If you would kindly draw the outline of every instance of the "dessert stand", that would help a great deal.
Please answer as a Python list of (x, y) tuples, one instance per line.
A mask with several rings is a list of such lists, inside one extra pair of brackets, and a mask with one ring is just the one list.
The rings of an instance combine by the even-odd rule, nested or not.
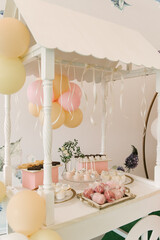
[[(56, 68), (56, 63), (71, 65), (78, 69), (81, 69), (80, 73), (87, 69), (91, 70), (86, 77), (89, 82), (94, 68), (98, 73), (95, 83), (101, 81), (101, 75), (103, 72), (102, 85), (104, 90), (102, 96), (102, 126), (101, 153), (106, 155), (106, 126), (105, 122), (106, 104), (106, 95), (105, 90), (107, 82), (112, 80), (125, 79), (138, 76), (144, 76), (148, 74), (156, 74), (157, 88), (158, 96), (160, 92), (160, 57), (156, 50), (139, 34), (136, 32), (117, 25), (60, 7), (48, 1), (33, 0), (8, 0), (6, 5), (5, 16), (15, 16), (16, 11), (22, 16), (37, 43), (31, 47), (29, 51), (23, 59), (27, 69), (31, 67), (37, 59), (41, 58), (41, 78), (43, 82), (44, 103), (43, 107), (44, 113), (43, 136), (44, 164), (43, 193), (47, 202), (46, 207), (47, 208), (46, 225), (55, 230), (61, 235), (63, 240), (80, 239), (86, 240), (91, 239), (141, 217), (145, 216), (151, 212), (160, 209), (160, 201), (159, 203), (160, 192), (160, 123), (158, 127), (157, 160), (155, 168), (155, 181), (150, 181), (133, 175), (134, 181), (130, 186), (131, 192), (136, 195), (135, 199), (115, 205), (110, 208), (99, 210), (83, 204), (76, 198), (62, 204), (53, 205), (54, 194), (52, 186), (52, 160), (51, 156), (52, 138), (51, 120), (52, 88), (52, 84)], [(10, 96), (5, 95), (5, 152), (4, 181), (7, 186), (12, 186), (11, 176), (10, 155), (10, 135), (11, 131), (10, 112)], [(158, 116), (160, 119), (160, 97), (158, 97)], [(118, 62), (120, 62), (122, 67), (116, 68)], [(45, 21), (41, 22), (42, 16), (45, 17)], [(79, 235), (79, 229), (83, 229)]]

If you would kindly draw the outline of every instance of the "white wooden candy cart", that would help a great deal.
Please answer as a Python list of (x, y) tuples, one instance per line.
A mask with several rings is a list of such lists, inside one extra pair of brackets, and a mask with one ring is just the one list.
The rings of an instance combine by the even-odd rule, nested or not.
[[(93, 70), (97, 72), (95, 83), (102, 81), (104, 87), (104, 91), (102, 95), (103, 100), (102, 133), (101, 153), (106, 153), (106, 135), (105, 112), (106, 107), (105, 96), (105, 86), (108, 81), (147, 75), (148, 74), (155, 74), (157, 86), (158, 98), (158, 116), (160, 119), (160, 55), (138, 32), (80, 13), (54, 5), (52, 1), (34, 0), (7, 0), (5, 13), (5, 17), (16, 17), (23, 21), (28, 27), (32, 36), (31, 48), (23, 60), (29, 75), (36, 64), (38, 58), (41, 60), (41, 78), (43, 81), (44, 103), (43, 107), (44, 113), (43, 136), (44, 160), (44, 174), (43, 191), (46, 196), (47, 206), (47, 214), (46, 225), (51, 227), (61, 234), (63, 240), (69, 240), (73, 239), (80, 240), (88, 240), (103, 234), (106, 232), (117, 228), (132, 221), (145, 216), (152, 212), (160, 209), (160, 120), (158, 124), (157, 159), (155, 170), (155, 177), (154, 181), (147, 180), (133, 175), (134, 181), (130, 186), (132, 193), (136, 194), (136, 198), (132, 200), (119, 204), (103, 210), (96, 209), (84, 204), (75, 198), (70, 201), (63, 204), (57, 205), (53, 208), (53, 204), (49, 201), (52, 197), (51, 155), (52, 137), (51, 120), (52, 90), (52, 86), (57, 64), (67, 64), (76, 68), (80, 76), (86, 71), (86, 81), (92, 81)], [(5, 184), (8, 186), (12, 185), (11, 178), (10, 153), (10, 96), (5, 95), (5, 154), (4, 177)], [(80, 80), (84, 79), (81, 76)]]

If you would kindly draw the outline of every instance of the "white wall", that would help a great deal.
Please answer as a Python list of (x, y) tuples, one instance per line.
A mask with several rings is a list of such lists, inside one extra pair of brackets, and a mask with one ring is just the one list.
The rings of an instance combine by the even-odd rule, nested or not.
[[(141, 110), (141, 103), (143, 95), (141, 89), (145, 78), (137, 78), (125, 81), (123, 97), (123, 105), (122, 112), (119, 105), (121, 82), (119, 81), (115, 82), (112, 95), (113, 101), (113, 113), (110, 118), (110, 122), (107, 134), (107, 144), (108, 154), (113, 160), (110, 164), (110, 166), (115, 165), (122, 165), (125, 159), (131, 152), (131, 145), (135, 145), (139, 152), (140, 163), (134, 173), (138, 175), (144, 176), (144, 173), (142, 161), (142, 148), (143, 126), (142, 118), (140, 114)], [(53, 160), (59, 160), (58, 148), (67, 140), (72, 140), (75, 138), (79, 140), (79, 143), (83, 152), (87, 154), (100, 152), (101, 128), (101, 88), (100, 84), (97, 84), (98, 99), (95, 116), (96, 126), (91, 125), (89, 119), (92, 107), (93, 107), (93, 83), (89, 84), (85, 83), (85, 88), (89, 101), (88, 107), (87, 108), (84, 99), (82, 99), (81, 108), (84, 114), (84, 118), (82, 124), (78, 127), (74, 129), (70, 129), (63, 126), (63, 127), (53, 131)], [(27, 85), (35, 79), (34, 75), (27, 78), (25, 85), (20, 92), (12, 96), (12, 110), (11, 114), (12, 122), (12, 131), (11, 140), (15, 141), (22, 136), (23, 162), (25, 162), (28, 155), (33, 154), (39, 159), (43, 159), (42, 139), (40, 132), (41, 127), (37, 119), (30, 115), (27, 108), (28, 104), (26, 93)], [(146, 145), (147, 162), (150, 176), (153, 177), (153, 168), (155, 164), (155, 160), (156, 142), (150, 134), (150, 125), (156, 114), (156, 106), (154, 106), (147, 132), (147, 147)], [(145, 93), (147, 101), (147, 109), (155, 92), (155, 76), (146, 77), (146, 89)], [(4, 97), (0, 94), (0, 145), (4, 144), (3, 124), (4, 120)]]

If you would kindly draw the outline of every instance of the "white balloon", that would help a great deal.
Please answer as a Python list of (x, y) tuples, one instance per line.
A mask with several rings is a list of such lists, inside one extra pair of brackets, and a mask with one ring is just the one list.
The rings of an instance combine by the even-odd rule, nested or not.
[(1, 236), (0, 239), (1, 240), (27, 240), (29, 239), (25, 236), (19, 233), (12, 233), (10, 234)]
[(153, 137), (157, 140), (157, 125), (158, 119), (157, 118), (152, 122), (151, 127), (151, 133)]

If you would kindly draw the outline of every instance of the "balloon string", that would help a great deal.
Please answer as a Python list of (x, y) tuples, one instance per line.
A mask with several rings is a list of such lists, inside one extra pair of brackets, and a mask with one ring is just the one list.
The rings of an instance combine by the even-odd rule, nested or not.
[[(72, 113), (74, 111), (73, 102), (74, 101), (72, 101), (75, 90), (75, 86), (74, 84), (73, 91), (71, 93), (71, 103)], [(69, 114), (71, 115), (71, 120), (73, 120), (73, 115), (69, 110)]]
[[(71, 99), (71, 106), (73, 111), (74, 111), (72, 102), (74, 101), (72, 101), (73, 97), (73, 96), (75, 92), (75, 85), (73, 85), (73, 89)], [(74, 114), (68, 109), (69, 113), (71, 117), (71, 122), (73, 119)], [(75, 67), (73, 68), (74, 74), (74, 79), (75, 81), (76, 77)], [(71, 88), (70, 89), (71, 91)]]
[[(42, 140), (42, 128), (41, 124), (39, 124), (39, 119), (37, 119), (35, 125), (34, 126), (34, 130), (35, 132), (38, 126), (39, 126), (40, 130), (39, 131), (39, 135)], [(43, 110), (39, 108), (41, 107), (37, 104), (36, 103), (36, 108), (37, 112), (39, 112)]]
[[(105, 111), (105, 121), (107, 121), (108, 113), (108, 98), (109, 92), (108, 94), (109, 88), (109, 84), (110, 83), (106, 82), (105, 87), (106, 85), (105, 90), (105, 100), (104, 98), (106, 108)], [(104, 87), (101, 81), (101, 88), (103, 88)], [(105, 81), (107, 81), (107, 80), (106, 78)], [(102, 90), (103, 92), (103, 89)]]
[[(69, 83), (69, 87), (70, 91), (68, 96), (67, 103), (69, 105), (70, 100), (71, 102), (71, 107), (72, 111), (70, 111), (69, 107), (67, 107), (68, 111), (69, 111), (70, 115), (72, 115), (73, 118), (73, 114), (72, 113), (70, 113), (74, 111), (73, 102), (74, 101), (72, 101), (75, 88), (75, 85), (73, 90), (71, 93), (71, 88)], [(70, 69), (70, 66), (69, 67)], [(69, 76), (68, 77), (69, 79)]]
[[(39, 87), (36, 87), (35, 95), (35, 99), (38, 99), (39, 98), (39, 94), (40, 92), (41, 93), (42, 89), (42, 83), (37, 86)], [(41, 95), (41, 94), (40, 95), (40, 105), (43, 106), (43, 99)], [(37, 105), (38, 105), (38, 104), (37, 103)]]
[(113, 83), (114, 85), (113, 79), (109, 84), (109, 90), (110, 100), (109, 113), (110, 119), (108, 128), (109, 127), (112, 125), (113, 121), (112, 116), (113, 118), (112, 114), (113, 116), (113, 104), (114, 106), (113, 99)]
[[(69, 106), (69, 103), (71, 99), (71, 105), (72, 111), (70, 111), (69, 107), (68, 108), (67, 106), (67, 111), (68, 111), (71, 117), (71, 120), (73, 120), (73, 114), (72, 113), (74, 109), (73, 107), (72, 100), (72, 95), (74, 94), (71, 94), (71, 90), (70, 81), (69, 82), (69, 94), (67, 100), (67, 105)], [(70, 66), (70, 65), (68, 65), (68, 67), (67, 74), (69, 80)]]
[(124, 89), (124, 78), (122, 73), (120, 71), (121, 80), (120, 95), (120, 109), (124, 118), (128, 119), (128, 116), (124, 113), (123, 108), (123, 103)]
[[(63, 72), (62, 65), (60, 62), (60, 75), (61, 73), (60, 82), (60, 97), (62, 94), (62, 76)], [(68, 74), (69, 76), (69, 73)]]
[(109, 129), (112, 124), (112, 120), (113, 104), (113, 90), (114, 74), (114, 69), (111, 74), (110, 81), (108, 82), (106, 92), (107, 90), (106, 97), (106, 112), (105, 117), (107, 125), (107, 129)]
[(76, 80), (76, 70), (74, 65), (73, 69), (74, 75), (74, 80)]
[(86, 72), (87, 68), (86, 70), (86, 66), (85, 66), (82, 73), (81, 80), (81, 86), (82, 94), (85, 100), (85, 102), (86, 108), (88, 105), (88, 98), (86, 93), (84, 89), (84, 76)]
[[(70, 76), (70, 65), (68, 65), (68, 68), (67, 73), (68, 79), (70, 79), (69, 74)], [(70, 85), (69, 83), (69, 90), (71, 90)]]
[(43, 138), (43, 128), (41, 124), (39, 126), (39, 135), (42, 140)]
[(38, 125), (38, 120), (37, 118), (34, 126), (34, 130), (35, 132)]
[(95, 68), (93, 68), (93, 94), (94, 102), (93, 109), (91, 114), (90, 119), (91, 124), (95, 125), (96, 123), (93, 117), (96, 110), (97, 102), (97, 96), (96, 81), (95, 72)]

